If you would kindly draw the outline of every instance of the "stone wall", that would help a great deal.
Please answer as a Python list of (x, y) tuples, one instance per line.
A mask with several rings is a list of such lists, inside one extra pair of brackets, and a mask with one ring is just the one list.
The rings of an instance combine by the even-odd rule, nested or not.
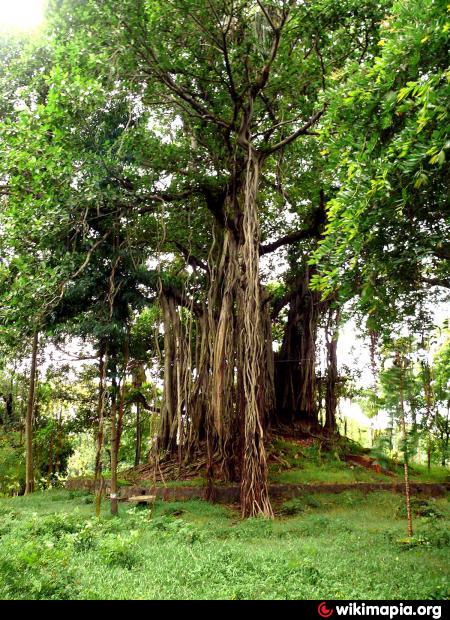
[[(404, 484), (399, 482), (375, 483), (360, 482), (347, 484), (272, 484), (269, 488), (270, 498), (274, 500), (289, 499), (307, 493), (338, 493), (346, 491), (360, 491), (365, 493), (377, 491), (388, 491), (404, 494)], [(134, 484), (134, 485), (120, 487), (119, 498), (125, 500), (130, 497), (140, 495), (155, 495), (160, 499), (167, 501), (181, 501), (196, 498), (205, 499), (205, 486), (171, 486), (165, 487), (159, 486), (155, 489), (148, 486)], [(411, 483), (411, 495), (436, 497), (445, 495), (450, 489), (450, 483), (439, 484), (435, 483)], [(215, 486), (214, 500), (218, 503), (239, 503), (240, 490), (239, 485)], [(77, 478), (79, 479), (69, 479), (66, 484), (66, 490), (81, 490), (94, 491), (94, 483), (92, 479)], [(109, 481), (105, 481), (105, 494), (109, 493)]]

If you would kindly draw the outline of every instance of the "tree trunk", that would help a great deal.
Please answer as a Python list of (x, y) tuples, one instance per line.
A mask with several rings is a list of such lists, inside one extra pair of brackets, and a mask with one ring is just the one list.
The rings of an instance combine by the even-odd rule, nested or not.
[(30, 379), (25, 430), (26, 428), (26, 472), (25, 495), (34, 492), (34, 476), (33, 453), (33, 416), (35, 396), (37, 360), (38, 346), (38, 340), (39, 336), (37, 330), (33, 337), (31, 360)]
[(404, 463), (404, 470), (405, 492), (405, 496), (407, 512), (408, 536), (412, 537), (413, 535), (412, 514), (410, 494), (409, 471), (407, 456), (405, 452)]
[(61, 459), (63, 444), (63, 435), (62, 416), (62, 412), (60, 411), (58, 416), (57, 423), (57, 442), (55, 458), (55, 474), (59, 474), (61, 470)]
[(400, 377), (400, 405), (401, 423), (404, 446), (403, 450), (404, 452), (404, 473), (405, 493), (405, 497), (407, 512), (407, 529), (409, 538), (413, 536), (412, 514), (409, 477), (408, 455), (407, 438), (406, 418), (404, 398), (404, 366), (402, 358), (400, 354), (397, 354), (397, 365), (399, 369)]
[(328, 431), (333, 434), (337, 432), (336, 414), (338, 399), (337, 389), (338, 385), (337, 354), (338, 334), (338, 326), (340, 313), (339, 310), (330, 309), (326, 329), (327, 368), (326, 377), (325, 414), (325, 426)]
[(123, 429), (123, 423), (125, 411), (126, 382), (129, 362), (129, 333), (128, 328), (125, 340), (123, 350), (123, 376), (119, 393), (119, 412), (117, 424), (117, 462), (118, 460), (118, 455), (120, 448)]
[(97, 431), (97, 443), (95, 465), (94, 487), (96, 490), (96, 516), (99, 517), (101, 510), (101, 502), (103, 490), (103, 478), (102, 473), (103, 467), (102, 456), (104, 441), (104, 418), (106, 387), (106, 370), (108, 357), (106, 347), (102, 346), (100, 351), (99, 366), (99, 389), (98, 394), (97, 417), (98, 430)]
[[(136, 406), (135, 449), (135, 456), (134, 463), (135, 467), (139, 466), (141, 461), (142, 447), (142, 441), (143, 421), (141, 417), (141, 403), (137, 401)], [(146, 379), (144, 365), (139, 364), (132, 369), (132, 387), (139, 390), (142, 386)]]
[(129, 358), (129, 350), (128, 331), (123, 348), (124, 360), (124, 370), (119, 392), (119, 408), (117, 416), (117, 366), (115, 362), (114, 367), (114, 374), (112, 384), (111, 407), (111, 478), (110, 509), (112, 515), (118, 515), (118, 471), (119, 455), (123, 426), (123, 421), (125, 409), (125, 397), (126, 381)]
[(262, 295), (259, 273), (259, 225), (256, 201), (259, 179), (259, 160), (250, 149), (242, 177), (238, 171), (223, 206), (226, 224), (222, 227), (217, 226), (208, 262), (210, 279), (207, 303), (208, 350), (204, 357), (211, 371), (202, 376), (208, 393), (206, 414), (208, 498), (214, 498), (214, 457), (218, 456), (222, 473), (227, 481), (241, 480), (241, 507), (244, 517), (260, 514), (272, 516), (267, 487), (267, 468), (264, 442), (268, 413), (273, 407), (274, 395), (271, 326), (262, 306)]
[(267, 517), (273, 516), (268, 490), (268, 474), (264, 441), (265, 437), (265, 416), (266, 404), (265, 367), (266, 363), (263, 320), (261, 310), (261, 291), (259, 271), (259, 248), (260, 240), (259, 221), (257, 209), (257, 196), (259, 181), (259, 160), (254, 155), (251, 147), (249, 147), (242, 205), (243, 217), (242, 227), (243, 241), (239, 249), (240, 281), (238, 303), (239, 360), (240, 370), (242, 374), (242, 393), (244, 404), (244, 432), (241, 489), (241, 510), (244, 517), (260, 515)]
[(52, 475), (53, 474), (54, 458), (53, 449), (54, 437), (54, 433), (53, 428), (50, 434), (49, 451), (48, 457), (47, 472), (47, 480), (48, 484), (50, 484)]
[(137, 467), (139, 466), (141, 461), (142, 443), (142, 433), (141, 412), (141, 408), (139, 402), (136, 405), (136, 423), (135, 446), (135, 453), (134, 466)]
[(202, 316), (197, 319), (195, 350), (196, 348), (195, 363), (196, 374), (190, 396), (188, 409), (189, 413), (189, 429), (187, 450), (188, 454), (195, 454), (199, 448), (201, 443), (206, 437), (206, 430), (209, 392), (210, 388), (210, 382), (209, 345), (208, 341), (209, 333), (206, 306), (204, 306), (204, 310)]
[(110, 499), (110, 510), (112, 515), (118, 515), (118, 501), (117, 497), (118, 489), (117, 477), (118, 461), (118, 439), (117, 416), (117, 379), (116, 377), (117, 367), (115, 362), (114, 365), (113, 376), (111, 384), (111, 400), (110, 421), (111, 465), (111, 476)]
[(276, 355), (275, 366), (276, 414), (276, 422), (289, 425), (299, 421), (306, 431), (315, 430), (319, 423), (318, 416), (317, 395), (318, 389), (315, 370), (316, 356), (316, 341), (320, 307), (320, 297), (318, 293), (309, 290), (309, 285), (311, 273), (308, 266), (304, 274), (296, 283), (298, 289), (296, 294), (291, 299), (280, 352)]
[(238, 246), (236, 238), (230, 230), (226, 230), (223, 236), (221, 252), (217, 267), (211, 269), (211, 283), (208, 300), (208, 320), (211, 368), (207, 423), (208, 427), (209, 453), (210, 459), (217, 450), (224, 476), (227, 481), (237, 481), (240, 474), (241, 459), (240, 440), (240, 426), (237, 409), (236, 362), (237, 333), (236, 300), (239, 277)]
[(5, 398), (5, 426), (13, 426), (14, 420), (14, 403), (12, 390)]
[(445, 437), (443, 429), (442, 435), (442, 439), (441, 443), (442, 447), (441, 460), (442, 467), (446, 467), (448, 451), (450, 432), (449, 415), (450, 417), (450, 401), (448, 401), (447, 406), (447, 410), (445, 428)]
[(433, 417), (432, 413), (433, 409), (433, 394), (431, 370), (430, 366), (427, 361), (422, 361), (423, 384), (426, 408), (425, 426), (427, 433), (427, 468), (429, 472), (431, 468), (431, 450), (432, 446), (431, 439), (431, 431), (433, 423)]
[(177, 340), (179, 333), (179, 319), (177, 309), (173, 299), (163, 294), (161, 296), (161, 304), (163, 312), (164, 330), (164, 375), (163, 398), (161, 410), (161, 424), (159, 436), (159, 449), (172, 454), (176, 451), (177, 417), (178, 404), (180, 397), (177, 390)]

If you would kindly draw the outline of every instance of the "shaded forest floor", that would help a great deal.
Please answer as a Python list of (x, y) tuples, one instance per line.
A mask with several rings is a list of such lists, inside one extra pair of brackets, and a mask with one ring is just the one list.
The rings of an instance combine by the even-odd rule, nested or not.
[(450, 535), (449, 531), (450, 507), (447, 499), (415, 500), (415, 538), (405, 539), (406, 528), (403, 497), (386, 492), (364, 495), (356, 491), (332, 495), (306, 495), (276, 506), (277, 516), (274, 522), (258, 519), (242, 520), (234, 509), (195, 500), (179, 503), (157, 502), (153, 511), (121, 504), (119, 518), (110, 517), (105, 503), (100, 521), (94, 518), (93, 496), (83, 492), (47, 491), (27, 497), (0, 499), (0, 598), (163, 599), (423, 599), (444, 598), (448, 595)]

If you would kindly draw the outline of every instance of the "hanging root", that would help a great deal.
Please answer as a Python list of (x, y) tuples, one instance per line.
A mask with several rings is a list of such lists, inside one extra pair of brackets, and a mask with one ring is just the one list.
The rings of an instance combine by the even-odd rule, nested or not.
[(271, 518), (273, 514), (268, 493), (266, 453), (264, 443), (264, 416), (266, 395), (265, 382), (265, 353), (264, 328), (261, 312), (261, 293), (259, 277), (259, 227), (256, 200), (260, 164), (249, 148), (245, 193), (243, 227), (244, 242), (241, 247), (240, 263), (241, 271), (240, 301), (238, 315), (241, 322), (240, 329), (240, 362), (242, 374), (242, 386), (244, 401), (244, 444), (241, 489), (241, 509), (244, 517), (260, 515)]

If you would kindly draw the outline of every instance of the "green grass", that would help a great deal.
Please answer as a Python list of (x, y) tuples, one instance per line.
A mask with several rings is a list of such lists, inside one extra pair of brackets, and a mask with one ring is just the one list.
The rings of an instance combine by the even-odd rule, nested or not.
[[(332, 450), (321, 451), (318, 443), (305, 447), (293, 442), (282, 439), (275, 440), (271, 447), (271, 452), (278, 459), (271, 463), (269, 469), (270, 481), (276, 483), (304, 484), (313, 483), (345, 484), (359, 482), (390, 482), (394, 480), (403, 481), (403, 466), (391, 464), (393, 469), (394, 476), (386, 475), (353, 463), (346, 462), (343, 458), (345, 454), (358, 454), (361, 450), (359, 445), (342, 438)], [(415, 482), (432, 482), (441, 483), (450, 481), (450, 469), (438, 466), (432, 466), (429, 472), (425, 465), (411, 464), (410, 469), (411, 480)]]
[(310, 483), (316, 483), (343, 484), (359, 482), (387, 482), (392, 481), (392, 478), (383, 474), (378, 474), (358, 465), (352, 466), (344, 462), (324, 463), (322, 464), (305, 461), (302, 466), (294, 467), (290, 469), (282, 471), (272, 468), (270, 474), (270, 481), (278, 483), (303, 484)]
[(270, 448), (277, 461), (270, 464), (269, 473), (271, 482), (296, 484), (313, 483), (332, 483), (377, 482), (390, 481), (392, 478), (360, 466), (347, 463), (343, 458), (343, 454), (350, 451), (357, 453), (357, 445), (350, 445), (344, 441), (337, 444), (335, 449), (330, 451), (321, 451), (318, 443), (305, 447), (283, 439), (276, 439)]
[(410, 466), (410, 477), (412, 481), (419, 482), (432, 482), (439, 483), (450, 482), (450, 470), (447, 468), (439, 466), (431, 466), (429, 471), (426, 465), (412, 464)]
[(403, 599), (444, 598), (448, 592), (449, 505), (446, 499), (431, 500), (433, 518), (417, 516), (415, 539), (404, 541), (406, 527), (402, 512), (402, 497), (387, 493), (362, 494), (351, 492), (334, 495), (306, 495), (279, 506), (275, 522), (258, 519), (241, 520), (238, 513), (229, 508), (200, 501), (157, 503), (154, 512), (121, 504), (119, 518), (109, 517), (105, 503), (102, 519), (93, 518), (92, 496), (80, 492), (48, 491), (31, 496), (0, 500), (0, 598), (149, 599)]

